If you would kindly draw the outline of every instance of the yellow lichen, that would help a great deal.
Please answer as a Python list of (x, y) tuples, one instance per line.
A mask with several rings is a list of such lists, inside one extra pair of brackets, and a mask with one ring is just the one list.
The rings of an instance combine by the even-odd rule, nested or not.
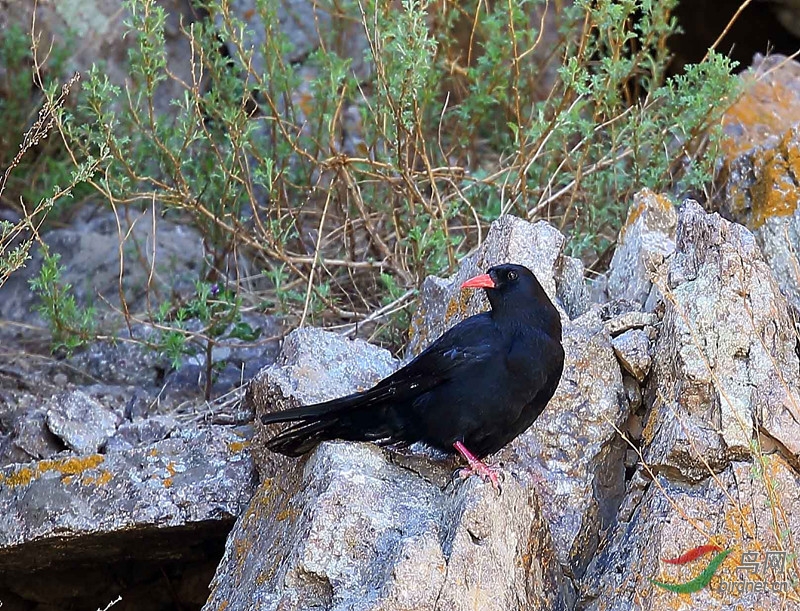
[(230, 442), (227, 444), (229, 451), (233, 453), (237, 453), (241, 452), (244, 448), (249, 447), (250, 443), (249, 441), (238, 441), (236, 442)]
[(31, 467), (20, 467), (8, 475), (0, 474), (0, 485), (7, 485), (11, 487), (26, 486), (43, 474), (51, 471), (55, 471), (61, 474), (64, 482), (68, 484), (73, 480), (70, 476), (78, 475), (103, 463), (104, 457), (98, 454), (81, 457), (71, 457), (53, 460), (42, 460)]
[(114, 478), (111, 472), (107, 470), (103, 470), (96, 476), (84, 476), (81, 482), (84, 485), (89, 485), (102, 486), (107, 484)]
[(29, 484), (38, 474), (32, 469), (25, 466), (14, 471), (8, 475), (0, 474), (0, 485), (6, 485), (12, 488), (19, 486), (24, 486)]

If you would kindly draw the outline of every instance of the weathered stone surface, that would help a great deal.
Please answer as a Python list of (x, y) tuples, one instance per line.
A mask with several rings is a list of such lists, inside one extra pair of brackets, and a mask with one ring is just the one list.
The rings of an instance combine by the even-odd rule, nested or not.
[[(337, 11), (333, 11), (325, 5), (309, 0), (288, 0), (278, 3), (275, 18), (276, 23), (265, 24), (258, 7), (259, 3), (253, 0), (230, 0), (230, 12), (246, 24), (243, 49), (254, 48), (252, 68), (256, 74), (265, 75), (267, 66), (264, 53), (274, 53), (275, 41), (267, 38), (275, 34), (271, 31), (277, 27), (290, 45), (285, 51), (285, 61), (292, 64), (300, 63), (325, 42), (327, 48), (336, 52), (339, 56), (353, 59), (351, 67), (361, 79), (369, 77), (372, 67), (366, 60), (369, 45), (361, 21), (361, 15), (356, 5), (337, 7)], [(238, 49), (229, 41), (225, 41), (234, 57), (238, 55)], [(223, 15), (215, 15), (218, 24), (222, 23)], [(330, 36), (334, 31), (337, 36)]]
[(800, 452), (800, 372), (796, 350), (797, 340), (787, 305), (759, 251), (752, 234), (742, 226), (728, 222), (716, 214), (706, 214), (698, 204), (689, 200), (681, 208), (676, 254), (665, 264), (670, 284), (661, 288), (666, 298), (665, 314), (655, 352), (656, 356), (648, 392), (651, 409), (644, 433), (646, 461), (655, 468), (675, 469), (693, 482), (708, 476), (709, 469), (719, 471), (732, 459), (742, 460), (750, 454), (752, 441), (761, 427), (796, 457)]
[(39, 459), (52, 457), (63, 449), (63, 444), (60, 439), (54, 436), (47, 426), (47, 414), (40, 410), (34, 410), (24, 415), (16, 428), (16, 435), (14, 439), (14, 444), (28, 455), (28, 458)]
[[(555, 559), (553, 544), (534, 492), (525, 489), (509, 472), (500, 495), (479, 479), (452, 480), (452, 463), (429, 461), (425, 470), (397, 464), (394, 455), (370, 444), (331, 442), (321, 444), (304, 462), (264, 452), (256, 454), (264, 480), (247, 511), (241, 517), (229, 538), (225, 555), (212, 585), (212, 594), (204, 609), (246, 610), (256, 604), (262, 609), (297, 609), (328, 608), (396, 611), (402, 609), (428, 610), (489, 609), (567, 609), (571, 592)], [(340, 396), (371, 385), (395, 369), (397, 364), (385, 350), (317, 329), (301, 329), (288, 336), (278, 361), (252, 382), (247, 394), (257, 413)]]
[(612, 343), (614, 352), (624, 369), (634, 376), (639, 382), (643, 381), (649, 371), (652, 360), (651, 355), (652, 346), (651, 337), (646, 331), (638, 329), (630, 329), (613, 338)]
[[(275, 401), (290, 399), (304, 405), (318, 402), (372, 387), (381, 379), (391, 374), (399, 364), (388, 351), (358, 339), (345, 339), (341, 335), (312, 328), (301, 328), (293, 331), (285, 338), (279, 357), (274, 365), (262, 371), (251, 384), (255, 385), (266, 383), (283, 397), (274, 396)], [(272, 411), (280, 407), (276, 403)]]
[(564, 327), (565, 366), (560, 385), (548, 406), (532, 427), (497, 455), (506, 468), (537, 488), (542, 502), (542, 510), (550, 527), (559, 561), (571, 575), (581, 575), (597, 547), (600, 532), (612, 522), (624, 490), (623, 445), (617, 433), (628, 418), (630, 409), (619, 366), (613, 352), (611, 341), (597, 310), (593, 309)]
[(47, 409), (47, 425), (51, 432), (58, 437), (71, 449), (79, 454), (92, 454), (99, 451), (116, 429), (119, 419), (117, 415), (81, 391), (76, 390), (70, 392), (57, 395), (52, 398)]
[(167, 528), (183, 528), (187, 534), (194, 528), (202, 529), (217, 521), (232, 521), (246, 505), (253, 491), (255, 473), (246, 440), (228, 428), (214, 427), (201, 429), (190, 427), (175, 432), (170, 438), (148, 447), (108, 455), (94, 454), (33, 462), (0, 469), (0, 569), (0, 573), (29, 571), (90, 559), (97, 563), (104, 558), (121, 557), (130, 552), (124, 546), (134, 535), (144, 537)]
[(722, 180), (724, 192), (720, 214), (745, 225), (751, 229), (780, 287), (796, 308), (800, 308), (800, 261), (797, 254), (800, 241), (800, 212), (797, 205), (800, 200), (800, 125), (800, 64), (781, 55), (762, 56), (757, 55), (750, 70), (742, 75), (747, 85), (741, 97), (723, 118), (726, 137), (724, 141), (725, 162)]
[[(128, 14), (117, 0), (60, 0), (56, 2), (22, 2), (3, 0), (0, 5), (0, 32), (7, 31), (9, 27), (17, 25), (26, 33), (30, 29), (34, 7), (36, 8), (36, 34), (39, 39), (40, 61), (52, 44), (66, 49), (65, 73), (70, 74), (77, 71), (85, 74), (97, 61), (103, 61), (103, 71), (113, 83), (122, 86), (128, 78), (128, 51), (134, 43), (132, 34), (126, 37)], [(189, 40), (181, 31), (181, 23), (186, 27), (196, 18), (191, 4), (185, 0), (159, 0), (158, 4), (167, 11), (164, 33), (167, 63), (171, 72), (184, 82), (191, 82), (191, 48)], [(182, 97), (185, 86), (177, 80), (167, 79), (159, 86), (154, 99), (158, 112), (170, 112), (169, 99)]]
[(616, 247), (610, 266), (607, 287), (608, 296), (612, 299), (625, 299), (644, 305), (651, 293), (653, 272), (675, 248), (674, 241), (677, 218), (674, 206), (666, 196), (654, 193), (646, 188), (635, 195), (625, 223), (620, 231)]
[[(800, 476), (778, 455), (759, 457), (755, 465), (748, 462), (733, 462), (718, 475), (695, 486), (686, 486), (662, 475), (653, 480), (639, 474), (635, 479), (609, 543), (593, 562), (581, 584), (582, 599), (577, 608), (594, 611), (671, 611), (675, 609), (712, 609), (718, 611), (737, 611), (741, 609), (788, 609), (799, 596), (797, 562), (792, 555), (795, 548), (790, 534), (800, 530)], [(677, 594), (658, 587), (650, 582), (650, 578), (669, 583), (684, 583), (698, 576), (708, 564), (713, 555), (679, 566), (664, 563), (663, 559), (676, 558), (695, 547), (709, 544), (732, 550), (708, 585), (691, 594)], [(744, 553), (752, 553), (759, 565), (766, 560), (768, 552), (780, 560), (786, 571), (759, 568), (753, 573), (736, 568), (743, 562)], [(767, 591), (755, 592), (757, 582)], [(782, 591), (771, 591), (778, 586)]]
[(123, 422), (117, 429), (113, 437), (109, 438), (106, 448), (106, 452), (117, 452), (132, 449), (140, 446), (153, 444), (166, 438), (178, 427), (178, 422), (174, 417), (167, 415), (156, 415), (146, 419), (138, 419), (132, 422)]
[(537, 609), (567, 609), (563, 588), (547, 531), (535, 501), (513, 480), (507, 481), (501, 494), (474, 478), (442, 491), (412, 472), (387, 462), (382, 452), (372, 445), (337, 442), (321, 444), (303, 467), (288, 477), (265, 481), (232, 532), (221, 566), (212, 584), (212, 594), (204, 609), (211, 611), (222, 607), (234, 611), (254, 608), (287, 610), (320, 608), (383, 610)]
[(562, 254), (566, 239), (559, 231), (544, 221), (530, 223), (507, 214), (494, 222), (484, 242), (476, 252), (462, 260), (457, 272), (447, 279), (430, 276), (423, 282), (419, 299), (419, 306), (412, 320), (408, 354), (417, 354), (449, 328), (471, 315), (489, 308), (483, 291), (460, 291), (459, 286), (472, 276), (484, 273), (491, 266), (509, 262), (525, 265), (534, 273), (553, 302), (570, 317), (576, 317), (586, 311), (589, 297), (588, 290), (584, 285), (582, 266), (579, 261), (573, 260)]

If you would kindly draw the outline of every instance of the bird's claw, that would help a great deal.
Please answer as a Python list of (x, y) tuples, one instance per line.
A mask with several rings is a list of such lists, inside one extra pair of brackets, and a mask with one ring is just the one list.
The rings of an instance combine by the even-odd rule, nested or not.
[(501, 490), (502, 472), (499, 468), (487, 466), (482, 462), (478, 462), (471, 464), (467, 467), (462, 468), (458, 470), (458, 474), (461, 479), (466, 479), (471, 476), (476, 475), (480, 477), (485, 482), (490, 482), (495, 490), (499, 493)]

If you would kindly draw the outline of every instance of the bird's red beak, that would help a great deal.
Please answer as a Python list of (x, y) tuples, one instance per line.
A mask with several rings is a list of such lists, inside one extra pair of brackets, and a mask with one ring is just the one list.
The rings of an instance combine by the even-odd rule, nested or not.
[(466, 281), (461, 285), (461, 289), (468, 288), (495, 288), (495, 282), (489, 274), (482, 274), (474, 277)]

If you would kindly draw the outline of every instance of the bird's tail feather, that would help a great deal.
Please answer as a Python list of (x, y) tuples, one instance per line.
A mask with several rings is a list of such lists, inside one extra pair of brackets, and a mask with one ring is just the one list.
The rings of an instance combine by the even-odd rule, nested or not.
[(329, 417), (345, 410), (359, 406), (361, 397), (358, 395), (352, 395), (308, 406), (303, 406), (261, 415), (261, 421), (265, 424), (287, 422)]
[(371, 441), (392, 440), (393, 430), (386, 417), (385, 411), (376, 406), (340, 412), (317, 415), (311, 419), (303, 419), (290, 426), (267, 442), (266, 447), (271, 451), (294, 457), (307, 453), (322, 441), (337, 439), (353, 441)]

